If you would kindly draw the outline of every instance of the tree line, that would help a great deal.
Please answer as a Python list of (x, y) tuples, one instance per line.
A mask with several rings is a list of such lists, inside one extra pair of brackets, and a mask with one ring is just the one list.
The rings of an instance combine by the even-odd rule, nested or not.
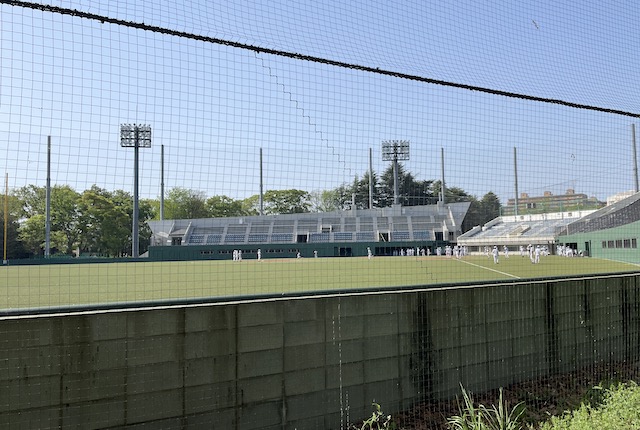
[[(72, 255), (79, 250), (81, 254), (119, 257), (128, 255), (131, 250), (131, 234), (133, 218), (133, 198), (130, 193), (120, 190), (110, 191), (96, 186), (79, 193), (67, 185), (54, 185), (51, 190), (50, 219), (50, 249), (52, 255)], [(354, 203), (357, 209), (369, 208), (369, 183), (373, 182), (372, 198), (374, 207), (390, 207), (394, 200), (393, 171), (390, 167), (379, 176), (368, 172), (334, 189), (310, 192), (297, 189), (265, 191), (263, 198), (263, 213), (267, 215), (348, 210)], [(8, 197), (7, 259), (27, 258), (43, 255), (45, 247), (46, 188), (29, 185), (13, 191)], [(187, 219), (259, 215), (260, 208), (259, 194), (243, 199), (234, 199), (224, 195), (207, 196), (203, 192), (177, 187), (168, 191), (164, 201), (164, 219)], [(463, 233), (476, 225), (483, 224), (499, 215), (501, 206), (497, 196), (491, 191), (479, 199), (459, 188), (448, 187), (445, 196), (447, 202), (472, 202), (462, 226)], [(437, 203), (441, 190), (441, 182), (437, 180), (418, 180), (399, 163), (398, 170), (399, 203), (405, 206), (428, 205)], [(139, 204), (139, 249), (142, 254), (148, 249), (151, 233), (146, 221), (160, 219), (160, 199), (140, 199)], [(4, 203), (0, 211), (4, 223)], [(0, 234), (4, 242), (4, 228)]]

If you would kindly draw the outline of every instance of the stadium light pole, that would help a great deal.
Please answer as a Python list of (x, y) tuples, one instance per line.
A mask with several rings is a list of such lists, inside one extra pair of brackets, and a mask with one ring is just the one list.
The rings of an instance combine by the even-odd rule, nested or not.
[(638, 175), (638, 169), (637, 152), (636, 141), (635, 124), (633, 123), (631, 124), (632, 130), (633, 153), (634, 179), (635, 186), (634, 190), (637, 194), (640, 190)]
[(45, 258), (50, 258), (50, 242), (51, 220), (51, 136), (48, 136), (47, 143), (47, 175), (46, 180), (45, 203), (45, 245), (44, 254)]
[(164, 145), (161, 145), (161, 172), (160, 195), (160, 220), (163, 221), (164, 219)]
[(442, 146), (441, 149), (441, 192), (440, 201), (443, 207), (446, 203), (446, 197), (445, 199), (446, 193), (445, 172), (444, 152), (444, 148)]
[(373, 181), (373, 171), (372, 152), (372, 148), (369, 148), (369, 209), (373, 209), (373, 192), (374, 188)]
[(3, 239), (3, 265), (8, 265), (7, 253), (8, 231), (8, 220), (9, 222), (8, 213), (8, 191), (9, 193), (8, 180), (9, 176), (8, 173), (5, 173), (5, 184), (4, 207), (4, 227), (3, 234), (4, 232)]
[(132, 234), (132, 257), (139, 258), (139, 227), (138, 214), (139, 210), (138, 203), (139, 152), (139, 148), (151, 148), (151, 127), (148, 125), (122, 124), (120, 130), (122, 147), (134, 147), (134, 186), (133, 209)]
[(517, 151), (515, 146), (513, 149), (514, 169), (515, 185), (514, 214), (517, 218), (518, 214), (518, 205), (519, 201), (518, 200), (519, 196), (518, 183), (517, 160)]
[(382, 142), (382, 157), (383, 161), (393, 161), (394, 195), (394, 205), (399, 204), (398, 163), (399, 160), (409, 160), (409, 140), (388, 140)]

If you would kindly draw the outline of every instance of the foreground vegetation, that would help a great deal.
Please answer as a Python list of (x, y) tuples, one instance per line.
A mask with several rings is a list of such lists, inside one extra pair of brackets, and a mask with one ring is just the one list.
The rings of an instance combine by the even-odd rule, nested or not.
[(640, 429), (640, 388), (637, 383), (640, 379), (640, 368), (637, 363), (624, 361), (598, 364), (565, 374), (549, 376), (514, 384), (499, 390), (474, 395), (463, 388), (457, 400), (419, 404), (408, 410), (393, 415), (390, 420), (384, 417), (390, 424), (389, 428), (400, 430), (595, 430), (623, 430)]
[[(503, 397), (503, 390), (500, 389), (498, 398), (494, 404), (487, 406), (475, 402), (471, 393), (462, 387), (462, 400), (458, 399), (458, 414), (447, 418), (446, 425), (448, 430), (590, 430), (594, 429), (605, 430), (625, 430), (640, 429), (640, 388), (635, 382), (614, 384), (607, 388), (597, 386), (592, 389), (599, 394), (590, 400), (582, 403), (578, 409), (566, 411), (560, 416), (551, 416), (548, 420), (535, 423), (525, 423), (522, 418), (526, 411), (523, 401), (510, 408)], [(398, 425), (391, 415), (385, 415), (379, 404), (373, 402), (374, 410), (372, 416), (359, 425), (352, 426), (349, 430), (409, 430)]]
[(593, 404), (583, 403), (578, 410), (567, 412), (560, 417), (553, 417), (541, 426), (540, 430), (571, 430), (598, 429), (602, 430), (611, 429), (640, 429), (640, 388), (634, 381), (624, 384), (613, 385), (608, 390), (598, 387), (594, 389), (603, 391), (602, 402)]
[(497, 403), (488, 407), (482, 404), (477, 405), (470, 394), (462, 387), (463, 402), (459, 407), (459, 414), (451, 417), (447, 421), (450, 430), (535, 430), (574, 430), (609, 429), (613, 430), (640, 429), (640, 387), (633, 381), (627, 383), (615, 384), (607, 388), (596, 386), (593, 390), (599, 394), (587, 402), (583, 402), (577, 410), (566, 411), (560, 416), (552, 416), (548, 421), (535, 424), (526, 424), (522, 422), (521, 418), (525, 412), (523, 402), (517, 404), (510, 409), (503, 398), (503, 393), (501, 388)]

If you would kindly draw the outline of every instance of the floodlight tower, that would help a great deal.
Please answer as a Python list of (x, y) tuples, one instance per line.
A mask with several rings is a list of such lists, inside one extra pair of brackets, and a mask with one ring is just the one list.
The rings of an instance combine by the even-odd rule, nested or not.
[(394, 205), (399, 204), (398, 163), (399, 160), (409, 160), (409, 140), (388, 140), (382, 142), (382, 157), (383, 161), (393, 161), (394, 196)]
[(122, 124), (120, 130), (122, 147), (134, 147), (134, 185), (132, 235), (132, 257), (139, 258), (139, 228), (138, 221), (139, 216), (138, 197), (138, 184), (139, 148), (151, 148), (151, 125)]

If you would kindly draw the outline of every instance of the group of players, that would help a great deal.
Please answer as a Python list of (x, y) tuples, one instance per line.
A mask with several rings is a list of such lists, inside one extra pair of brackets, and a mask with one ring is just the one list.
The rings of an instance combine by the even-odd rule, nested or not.
[[(540, 256), (545, 256), (549, 254), (548, 248), (544, 246), (528, 244), (526, 248), (522, 245), (519, 246), (519, 251), (522, 258), (528, 256), (532, 264), (540, 264)], [(484, 246), (484, 253), (487, 258), (493, 257), (494, 264), (499, 264), (500, 250), (496, 245), (491, 250), (489, 246)], [(509, 258), (509, 248), (505, 245), (502, 252), (505, 258)]]
[[(519, 246), (520, 257), (528, 256), (530, 260), (533, 264), (539, 264), (541, 256), (545, 256), (549, 254), (549, 250), (546, 246), (534, 245), (529, 244), (526, 248), (522, 245)], [(444, 249), (438, 246), (435, 253), (438, 257), (444, 255), (449, 258), (454, 257), (459, 259), (467, 255), (468, 251), (466, 246), (453, 245), (453, 246), (447, 245)], [(431, 256), (431, 248), (412, 248), (402, 249), (393, 255), (409, 256)], [(488, 246), (484, 246), (484, 255), (488, 258), (493, 257), (494, 264), (499, 264), (500, 253), (499, 247), (494, 245), (492, 249)], [(557, 254), (562, 256), (571, 257), (577, 254), (570, 246), (559, 245), (557, 249)], [(233, 250), (233, 261), (242, 261), (242, 250)], [(509, 248), (505, 245), (502, 251), (503, 258), (509, 258)], [(371, 248), (367, 247), (367, 258), (371, 259), (373, 255)], [(262, 260), (262, 253), (260, 249), (257, 250), (257, 260)], [(318, 253), (314, 249), (314, 257), (318, 258)], [(301, 258), (301, 253), (297, 252), (296, 258)]]

